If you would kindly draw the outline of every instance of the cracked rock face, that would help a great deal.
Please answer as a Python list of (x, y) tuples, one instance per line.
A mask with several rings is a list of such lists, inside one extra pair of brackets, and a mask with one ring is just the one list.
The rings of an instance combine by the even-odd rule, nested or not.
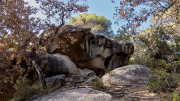
[[(66, 25), (59, 29), (58, 33), (56, 34), (59, 36), (57, 36), (62, 42), (62, 40), (68, 45), (68, 49), (66, 49), (70, 51), (64, 51), (58, 47), (56, 43), (53, 43), (47, 47), (47, 49), (48, 53), (52, 54), (54, 53), (58, 53), (66, 55), (75, 63), (78, 68), (87, 68), (92, 70), (96, 72), (96, 74), (102, 74), (103, 72), (107, 72), (116, 68), (127, 65), (129, 61), (130, 56), (133, 54), (134, 50), (134, 46), (131, 42), (125, 41), (118, 41), (108, 38), (105, 37), (101, 35), (93, 35), (91, 32), (90, 34), (91, 28), (80, 28), (76, 26), (70, 25)], [(70, 37), (75, 39), (76, 41), (72, 44), (71, 39), (67, 40), (67, 35), (71, 36)], [(48, 35), (48, 32), (45, 32), (43, 39), (44, 37), (45, 39)]]

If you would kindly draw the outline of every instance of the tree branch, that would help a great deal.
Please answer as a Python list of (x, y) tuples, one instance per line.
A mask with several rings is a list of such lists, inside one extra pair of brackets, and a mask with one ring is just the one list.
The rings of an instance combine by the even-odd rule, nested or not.
[[(63, 8), (61, 22), (62, 22), (61, 25), (59, 25), (56, 29), (54, 33), (54, 35), (57, 35), (59, 29), (65, 24), (64, 20), (65, 14), (64, 15), (65, 9)], [(39, 44), (42, 45), (42, 40), (45, 33), (45, 30), (41, 35), (40, 39), (39, 40)], [(74, 10), (75, 9), (68, 9), (70, 10), (66, 10), (70, 12)]]
[(58, 30), (64, 25), (64, 16), (65, 16), (63, 12), (62, 19), (62, 24), (57, 27), (55, 33), (53, 34), (57, 35)]
[(164, 10), (161, 10), (161, 12), (165, 13), (165, 11), (166, 11), (172, 7), (174, 4), (175, 6), (175, 2), (173, 2), (166, 7), (165, 8)]
[[(65, 14), (64, 13), (65, 11), (63, 11), (62, 14), (62, 22), (61, 20), (62, 24), (57, 27), (55, 33), (53, 34), (57, 35), (58, 30), (63, 26), (65, 22), (64, 21)], [(66, 11), (68, 11), (70, 12), (75, 9), (70, 9)], [(64, 8), (62, 9), (64, 10)]]

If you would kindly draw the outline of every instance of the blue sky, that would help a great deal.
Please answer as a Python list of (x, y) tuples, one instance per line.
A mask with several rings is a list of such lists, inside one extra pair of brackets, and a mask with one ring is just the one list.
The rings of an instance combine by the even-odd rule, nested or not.
[[(114, 2), (116, 3), (112, 3), (111, 0), (85, 0), (87, 1), (80, 0), (79, 3), (80, 4), (84, 3), (88, 5), (89, 7), (88, 12), (85, 13), (95, 13), (97, 15), (101, 15), (105, 17), (109, 20), (111, 20), (112, 24), (112, 28), (115, 34), (117, 33), (118, 28), (121, 28), (119, 27), (125, 24), (126, 23), (121, 22), (121, 24), (119, 24), (119, 26), (116, 24), (114, 24), (115, 20), (114, 18), (113, 20), (113, 15), (115, 12), (115, 7), (118, 6), (119, 6), (119, 0), (117, 1)], [(35, 0), (24, 0), (29, 2), (31, 6), (37, 6), (35, 2)], [(142, 25), (142, 29), (143, 27), (147, 28), (148, 25), (149, 27), (149, 24), (145, 23)], [(43, 17), (42, 14), (39, 13), (35, 16)], [(73, 14), (75, 15), (71, 15), (74, 17), (78, 16), (80, 14)], [(68, 23), (68, 20), (66, 20), (66, 23)]]

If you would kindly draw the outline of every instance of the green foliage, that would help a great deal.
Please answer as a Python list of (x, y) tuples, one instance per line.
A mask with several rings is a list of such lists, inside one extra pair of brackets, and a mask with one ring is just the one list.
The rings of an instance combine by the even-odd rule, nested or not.
[(42, 93), (46, 93), (50, 91), (51, 90), (45, 89), (43, 89), (43, 88), (39, 81), (38, 80), (35, 84), (37, 85), (31, 85), (31, 81), (24, 78), (20, 79), (22, 80), (17, 80), (15, 85), (14, 86), (14, 87), (16, 91), (16, 93), (14, 93), (13, 98), (14, 99), (18, 100), (18, 101), (20, 100), (21, 101), (31, 97), (32, 95)]
[(169, 94), (169, 97), (171, 101), (176, 101), (180, 100), (180, 98), (179, 94), (173, 93), (174, 94)]
[(176, 88), (178, 86), (179, 80), (179, 75), (175, 74), (166, 73), (168, 72), (164, 69), (162, 68), (157, 68), (155, 69), (151, 68), (151, 75), (149, 79), (148, 77), (148, 84), (147, 84), (150, 91), (153, 92), (167, 92), (172, 91), (171, 88)]
[(131, 37), (128, 33), (127, 35), (128, 31), (127, 33), (127, 28), (126, 28), (123, 26), (120, 27), (122, 28), (119, 28), (117, 32), (119, 34), (114, 35), (113, 38), (119, 40), (129, 40), (130, 42), (131, 38)]
[(143, 65), (149, 67), (153, 67), (154, 69), (157, 68), (162, 68), (166, 70), (167, 70), (167, 72), (171, 73), (180, 72), (180, 61), (170, 61), (170, 62), (166, 60), (162, 59), (156, 59), (153, 54), (149, 53), (148, 54), (148, 50), (142, 49), (137, 49), (137, 45), (135, 43), (134, 47), (135, 45), (135, 52), (131, 57), (129, 61), (129, 64), (136, 64)]
[(180, 72), (180, 61), (176, 61), (168, 62), (162, 59), (155, 59), (148, 54), (141, 53), (141, 55), (137, 55), (130, 58), (129, 64), (138, 64), (143, 65), (149, 67), (151, 67), (151, 75), (148, 83), (148, 87), (150, 91), (155, 92), (167, 92), (171, 91), (178, 86), (179, 81), (179, 77), (178, 72)]
[(148, 67), (153, 66), (152, 59), (149, 57), (147, 56), (146, 58), (146, 55), (143, 55), (139, 56), (135, 56), (131, 57), (129, 61), (129, 65), (137, 64), (147, 66)]
[(152, 27), (140, 32), (138, 32), (140, 33), (133, 38), (135, 39), (136, 43), (140, 49), (146, 49), (146, 51), (144, 51), (153, 57), (159, 59), (163, 59), (167, 61), (174, 61), (174, 59), (176, 59), (180, 58), (178, 55), (180, 50), (180, 42), (179, 38), (180, 38), (178, 34), (177, 35), (175, 29), (173, 29), (169, 30), (168, 27), (158, 26), (154, 27)]
[(107, 20), (107, 18), (103, 16), (99, 15), (98, 17), (96, 14), (89, 13), (91, 14), (84, 13), (82, 14), (81, 14), (77, 17), (73, 17), (75, 18), (70, 19), (69, 23), (74, 25), (79, 26), (91, 27), (91, 32), (94, 34), (99, 34), (104, 35), (108, 37), (110, 37), (114, 35), (114, 33), (111, 28), (112, 23), (111, 22), (110, 20)]
[(175, 30), (168, 30), (167, 27), (159, 26), (155, 26), (157, 27), (152, 27), (145, 30), (141, 32), (139, 32), (139, 34), (133, 37), (134, 39), (135, 52), (131, 58), (129, 63), (132, 64), (138, 64), (143, 65), (149, 67), (157, 68), (158, 67), (164, 68), (168, 72), (179, 72), (180, 70), (180, 62), (177, 60), (180, 60), (180, 55), (179, 51), (180, 47), (180, 38), (175, 32)]
[(137, 55), (130, 58), (129, 64), (138, 64), (143, 65), (149, 67), (151, 67), (151, 79), (149, 79), (148, 86), (149, 90), (153, 92), (167, 92), (172, 91), (172, 89), (178, 87), (179, 77), (178, 73), (180, 72), (180, 61), (176, 61), (168, 62), (162, 59), (158, 59), (158, 60), (151, 57), (150, 54), (144, 54), (142, 53), (141, 55)]
[(113, 36), (113, 39), (116, 39), (120, 41), (123, 40), (131, 40), (131, 37), (127, 35), (122, 33), (123, 34), (117, 34)]
[(180, 101), (180, 95), (176, 93), (172, 93), (168, 94), (169, 95), (165, 98), (161, 98), (162, 101)]

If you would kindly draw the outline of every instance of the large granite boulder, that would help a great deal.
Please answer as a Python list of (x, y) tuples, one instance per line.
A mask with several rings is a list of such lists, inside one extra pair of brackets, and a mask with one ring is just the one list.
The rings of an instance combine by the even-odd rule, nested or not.
[(68, 56), (57, 53), (53, 54), (48, 54), (47, 63), (48, 67), (43, 70), (43, 73), (50, 76), (62, 74), (65, 74), (67, 76), (78, 75), (79, 73), (79, 72), (75, 64), (71, 60)]
[(39, 97), (38, 99), (32, 100), (35, 101), (112, 101), (112, 96), (109, 94), (99, 91), (95, 90), (91, 88), (81, 88), (83, 89), (78, 89), (70, 90), (62, 92), (54, 92), (48, 95), (41, 97)]
[(147, 79), (150, 75), (150, 69), (147, 67), (140, 65), (127, 65), (129, 66), (125, 66), (123, 67), (117, 68), (108, 73), (107, 72), (104, 76), (103, 75), (101, 79), (104, 84), (108, 86), (115, 85), (139, 85), (146, 86), (148, 81), (148, 79)]
[[(96, 74), (101, 74), (102, 72), (106, 72), (116, 68), (119, 67), (127, 65), (129, 61), (130, 56), (132, 55), (134, 51), (134, 47), (132, 43), (127, 41), (118, 41), (108, 38), (105, 37), (101, 35), (94, 35), (90, 32), (91, 28), (80, 28), (76, 26), (71, 25), (67, 25), (60, 28), (57, 33), (57, 36), (60, 40), (65, 42), (68, 46), (68, 51), (63, 51), (63, 49), (59, 48), (57, 43), (53, 42), (46, 48), (47, 52), (51, 54), (55, 53), (59, 53), (64, 54), (70, 57), (71, 60), (76, 64), (78, 68), (88, 68), (96, 72)], [(47, 39), (48, 37), (52, 32), (50, 31), (46, 31), (43, 35), (42, 39)]]

